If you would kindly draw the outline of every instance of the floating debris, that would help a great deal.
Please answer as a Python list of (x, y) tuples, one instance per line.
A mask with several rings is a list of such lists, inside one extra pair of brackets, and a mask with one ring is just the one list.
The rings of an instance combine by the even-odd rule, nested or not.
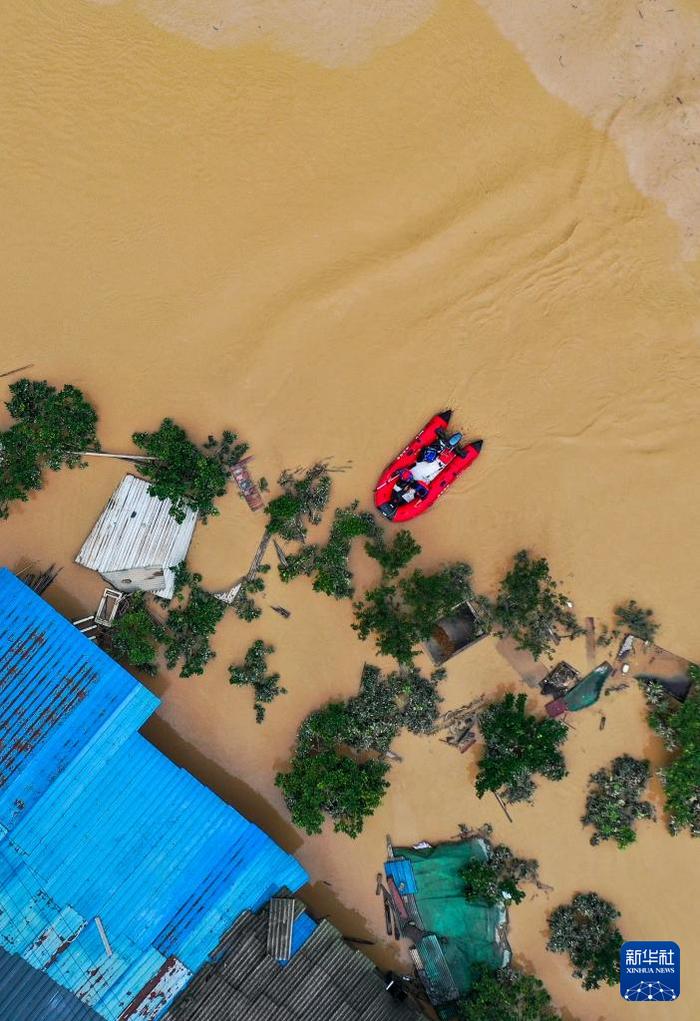
[(229, 606), (233, 605), (243, 584), (243, 578), (233, 584), (229, 589), (222, 591), (212, 593), (215, 598)]
[(63, 568), (56, 568), (54, 564), (44, 571), (33, 572), (29, 567), (17, 573), (17, 577), (23, 581), (25, 585), (30, 588), (39, 595), (43, 594), (53, 582)]
[(260, 489), (251, 476), (247, 466), (253, 458), (249, 455), (241, 460), (230, 469), (230, 474), (248, 505), (251, 510), (255, 512), (261, 510), (264, 504)]
[(274, 538), (273, 543), (280, 565), (284, 568), (288, 568), (288, 560), (283, 550), (278, 541)]
[(122, 603), (125, 597), (123, 593), (117, 590), (105, 588), (94, 616), (95, 623), (109, 629), (114, 625)]
[(565, 661), (560, 661), (543, 679), (540, 683), (540, 690), (543, 695), (548, 695), (556, 699), (562, 697), (575, 684), (580, 680), (580, 673), (575, 668)]
[(270, 608), (284, 618), (287, 619), (291, 617), (291, 611), (290, 611), (283, 607), (278, 605), (272, 605)]

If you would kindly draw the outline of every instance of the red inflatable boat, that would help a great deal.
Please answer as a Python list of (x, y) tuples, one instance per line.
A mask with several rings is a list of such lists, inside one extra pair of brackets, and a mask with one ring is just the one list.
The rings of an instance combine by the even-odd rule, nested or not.
[(382, 514), (391, 521), (404, 522), (414, 518), (430, 508), (455, 479), (475, 461), (481, 450), (484, 441), (478, 440), (462, 445), (462, 434), (456, 433), (450, 436), (446, 430), (453, 412), (448, 410), (435, 415), (414, 439), (382, 473), (375, 491), (375, 505)]

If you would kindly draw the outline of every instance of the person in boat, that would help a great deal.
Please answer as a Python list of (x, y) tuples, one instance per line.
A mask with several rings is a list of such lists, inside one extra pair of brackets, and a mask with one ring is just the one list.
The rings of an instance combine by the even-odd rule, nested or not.
[(415, 464), (411, 469), (404, 469), (400, 472), (398, 483), (394, 488), (394, 494), (405, 502), (411, 502), (415, 499), (423, 499), (429, 495), (429, 485), (440, 473), (444, 469), (444, 464), (439, 455), (444, 450), (450, 448), (451, 442), (438, 437), (435, 442), (422, 448)]

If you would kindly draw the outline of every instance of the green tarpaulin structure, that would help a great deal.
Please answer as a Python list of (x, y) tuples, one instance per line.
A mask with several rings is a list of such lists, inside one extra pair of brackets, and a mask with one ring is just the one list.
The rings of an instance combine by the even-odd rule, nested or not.
[[(472, 985), (474, 966), (482, 963), (494, 968), (504, 967), (510, 956), (509, 948), (499, 943), (498, 930), (507, 918), (504, 907), (468, 902), (464, 896), (464, 883), (458, 873), (471, 859), (485, 860), (487, 856), (485, 844), (477, 838), (416, 850), (411, 848), (396, 849), (394, 854), (405, 858), (412, 863), (417, 889), (415, 901), (424, 931), (436, 935), (458, 995), (464, 995)], [(427, 970), (432, 971), (432, 953), (426, 961)], [(446, 1018), (453, 1016), (449, 1008), (440, 1015)]]
[(606, 662), (597, 667), (580, 681), (561, 697), (547, 704), (545, 708), (549, 716), (554, 717), (565, 712), (575, 712), (593, 705), (599, 698), (605, 683), (612, 672), (612, 666)]

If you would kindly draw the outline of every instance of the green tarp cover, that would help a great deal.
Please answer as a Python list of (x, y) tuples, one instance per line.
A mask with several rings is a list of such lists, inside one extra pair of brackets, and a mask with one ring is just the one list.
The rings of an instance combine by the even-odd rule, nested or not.
[(501, 949), (496, 942), (496, 930), (505, 918), (504, 908), (469, 903), (464, 896), (464, 884), (458, 873), (468, 861), (476, 858), (483, 861), (487, 856), (483, 841), (473, 839), (417, 850), (409, 848), (396, 849), (395, 853), (412, 861), (417, 886), (416, 901), (426, 931), (435, 933), (439, 937), (443, 952), (454, 981), (461, 995), (468, 991), (472, 983), (474, 964), (483, 963), (493, 968), (502, 967), (507, 961), (508, 952)]
[(612, 670), (610, 663), (603, 663), (586, 676), (560, 699), (565, 703), (568, 710), (573, 712), (588, 707), (596, 702), (600, 696), (603, 687)]

